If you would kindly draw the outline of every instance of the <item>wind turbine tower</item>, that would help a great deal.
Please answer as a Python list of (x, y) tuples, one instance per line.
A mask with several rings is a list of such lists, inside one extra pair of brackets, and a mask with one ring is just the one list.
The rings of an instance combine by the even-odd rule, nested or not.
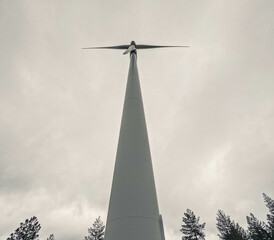
[(137, 49), (143, 49), (169, 47), (189, 47), (187, 46), (166, 46), (144, 45), (136, 45), (133, 40), (130, 45), (123, 45), (107, 47), (84, 48), (87, 49), (122, 49), (126, 50), (124, 54), (130, 53), (130, 62), (123, 111), (119, 139), (113, 178), (106, 225), (105, 240), (165, 240), (162, 218), (159, 211), (151, 157), (143, 104), (137, 65)]

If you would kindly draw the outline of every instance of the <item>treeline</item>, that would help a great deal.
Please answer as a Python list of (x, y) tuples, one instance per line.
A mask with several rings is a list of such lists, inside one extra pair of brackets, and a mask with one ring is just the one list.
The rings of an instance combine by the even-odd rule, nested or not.
[[(39, 236), (39, 232), (41, 228), (41, 226), (36, 216), (33, 217), (25, 220), (25, 222), (20, 223), (20, 226), (5, 240), (38, 240)], [(99, 216), (94, 222), (92, 226), (88, 230), (88, 236), (84, 237), (84, 239), (82, 240), (103, 240), (104, 238), (104, 232), (105, 226)], [(55, 240), (54, 234), (50, 234), (50, 236), (46, 239), (49, 240)]]
[[(34, 217), (25, 220), (25, 222), (20, 223), (20, 225), (15, 231), (15, 232), (10, 235), (11, 236), (6, 239), (8, 240), (33, 240), (38, 239), (39, 235), (38, 232), (40, 231), (41, 227), (37, 217), (34, 216)], [(55, 240), (54, 235), (52, 234), (46, 239), (49, 240)]]
[[(217, 235), (221, 240), (274, 240), (274, 200), (265, 194), (262, 195), (269, 211), (267, 215), (267, 222), (258, 220), (252, 213), (247, 217), (248, 230), (244, 229), (227, 215), (222, 210), (218, 210), (216, 219), (217, 221), (216, 226), (219, 232)], [(183, 223), (180, 230), (182, 234), (182, 240), (205, 240), (205, 234), (204, 232), (206, 223), (199, 224), (200, 218), (196, 216), (192, 210), (187, 209), (182, 218)], [(39, 235), (38, 233), (41, 227), (36, 217), (32, 217), (31, 219), (28, 219), (17, 228), (6, 240), (38, 240)], [(88, 235), (82, 240), (104, 240), (105, 226), (99, 216), (88, 230)], [(47, 240), (55, 240), (54, 236), (52, 233)]]
[[(267, 222), (261, 221), (256, 218), (252, 213), (246, 217), (248, 226), (247, 230), (243, 229), (240, 225), (233, 220), (231, 220), (230, 216), (225, 214), (225, 212), (221, 210), (218, 210), (216, 219), (217, 221), (216, 226), (219, 232), (217, 236), (222, 240), (274, 240), (274, 201), (270, 197), (263, 193), (263, 197), (269, 212), (266, 217), (267, 217)], [(205, 223), (200, 224), (199, 222), (200, 218), (195, 216), (194, 212), (189, 209), (187, 209), (182, 219), (183, 223), (180, 230), (182, 233), (182, 240), (205, 240), (205, 235), (204, 231), (205, 227)]]

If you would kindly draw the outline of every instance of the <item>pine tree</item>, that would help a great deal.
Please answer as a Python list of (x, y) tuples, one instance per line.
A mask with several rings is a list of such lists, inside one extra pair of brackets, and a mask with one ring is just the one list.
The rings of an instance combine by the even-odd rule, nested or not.
[(20, 223), (20, 227), (15, 230), (15, 232), (11, 234), (9, 238), (6, 239), (8, 240), (34, 240), (38, 238), (39, 237), (38, 233), (41, 228), (40, 224), (39, 224), (38, 220), (35, 216), (30, 219), (26, 219), (24, 223)]
[(217, 215), (217, 219), (216, 217), (217, 223), (217, 229), (218, 229), (220, 234), (217, 235), (223, 240), (246, 240), (248, 239), (248, 235), (247, 234), (243, 228), (238, 225), (240, 224), (233, 222), (235, 221), (231, 221), (230, 216), (226, 216), (224, 212), (220, 210), (218, 210)]
[(268, 196), (264, 193), (263, 192), (264, 201), (266, 202), (266, 206), (267, 206), (270, 212), (271, 213), (267, 214), (267, 221), (268, 225), (267, 227), (269, 232), (271, 236), (271, 239), (274, 239), (274, 200), (273, 200)]
[(186, 213), (184, 213), (185, 217), (181, 218), (184, 223), (185, 224), (180, 226), (182, 227), (180, 230), (183, 234), (182, 240), (203, 240), (205, 239), (205, 235), (203, 232), (205, 227), (205, 223), (201, 224), (199, 224), (200, 217), (196, 218), (194, 212), (187, 208)]
[(50, 234), (49, 238), (46, 239), (48, 240), (55, 240), (54, 234)]
[(270, 232), (269, 232), (265, 223), (260, 221), (251, 213), (250, 212), (250, 217), (247, 216), (248, 230), (249, 237), (253, 240), (267, 240), (271, 239), (271, 237)]
[(104, 238), (104, 231), (105, 227), (99, 216), (95, 221), (93, 224), (94, 225), (90, 228), (88, 230), (89, 235), (84, 238), (84, 240), (103, 240)]

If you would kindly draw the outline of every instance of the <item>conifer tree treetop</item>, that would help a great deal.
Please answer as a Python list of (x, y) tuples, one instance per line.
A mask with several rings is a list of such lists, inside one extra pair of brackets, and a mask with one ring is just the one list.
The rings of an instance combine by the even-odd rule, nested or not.
[(184, 218), (183, 216), (182, 220), (184, 224), (180, 226), (183, 227), (179, 230), (182, 232), (183, 236), (182, 235), (182, 240), (204, 240), (205, 238), (204, 230), (205, 226), (205, 223), (201, 224), (199, 224), (200, 217), (196, 217), (194, 213), (194, 212), (189, 209), (188, 208), (184, 214)]
[(17, 228), (14, 233), (11, 234), (9, 238), (6, 239), (9, 240), (34, 240), (38, 238), (39, 237), (38, 233), (41, 228), (40, 224), (38, 221), (37, 217), (33, 216), (32, 218), (28, 219), (26, 219), (24, 223), (20, 223), (20, 227)]
[(89, 235), (84, 238), (84, 240), (103, 240), (104, 238), (105, 231), (105, 226), (100, 217), (100, 215), (94, 222), (92, 226), (88, 230)]

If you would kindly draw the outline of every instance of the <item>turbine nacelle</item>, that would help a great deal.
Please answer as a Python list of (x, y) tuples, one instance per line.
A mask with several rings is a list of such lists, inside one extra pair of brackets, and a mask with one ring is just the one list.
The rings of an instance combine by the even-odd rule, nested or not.
[(114, 46), (100, 47), (96, 47), (82, 48), (85, 49), (122, 49), (127, 50), (122, 54), (133, 53), (137, 53), (137, 49), (144, 49), (161, 48), (179, 47), (190, 47), (188, 46), (170, 46), (152, 45), (148, 45), (140, 44), (136, 45), (135, 41), (131, 41), (130, 45), (120, 45)]
[(136, 52), (137, 48), (136, 50), (136, 45), (135, 41), (131, 41), (131, 44), (125, 52), (123, 53), (124, 55), (129, 53), (130, 51), (130, 55), (132, 53), (138, 53)]

